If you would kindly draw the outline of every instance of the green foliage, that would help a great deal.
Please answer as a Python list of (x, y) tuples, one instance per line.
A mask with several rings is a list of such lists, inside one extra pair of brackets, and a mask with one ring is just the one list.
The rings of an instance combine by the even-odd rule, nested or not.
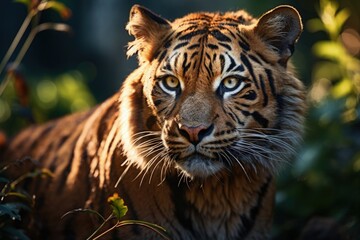
[[(0, 67), (0, 75), (17, 48), (21, 48), (7, 71), (0, 85), (0, 118), (1, 130), (5, 129), (7, 134), (12, 135), (30, 123), (40, 122), (72, 112), (88, 109), (95, 104), (95, 100), (93, 96), (90, 92), (85, 81), (86, 77), (84, 72), (77, 69), (60, 74), (56, 76), (25, 76), (19, 71), (18, 67), (34, 39), (39, 32), (47, 30), (62, 31), (68, 32), (70, 29), (68, 25), (60, 23), (39, 23), (39, 14), (46, 10), (51, 9), (57, 12), (64, 19), (71, 17), (71, 10), (62, 3), (54, 0), (19, 0), (15, 1), (26, 5), (28, 9), (28, 14), (4, 57), (1, 62)], [(30, 33), (25, 37), (26, 30), (30, 28)], [(20, 47), (19, 42), (24, 38), (26, 39)]]
[[(150, 229), (155, 232), (164, 239), (170, 240), (171, 238), (166, 230), (160, 226), (155, 224), (144, 221), (138, 220), (121, 220), (126, 214), (129, 208), (124, 204), (124, 200), (116, 193), (108, 198), (108, 203), (112, 210), (112, 213), (106, 218), (96, 211), (91, 209), (81, 209), (83, 208), (73, 210), (66, 213), (61, 217), (63, 218), (71, 214), (79, 212), (97, 215), (102, 221), (100, 225), (86, 240), (95, 240), (100, 238), (112, 231), (118, 228), (128, 225), (137, 225), (145, 227)], [(116, 222), (109, 227), (101, 233), (98, 232), (113, 220)]]
[[(28, 124), (34, 122), (41, 123), (53, 118), (61, 116), (70, 113), (86, 110), (92, 107), (96, 102), (87, 85), (86, 74), (83, 70), (73, 70), (54, 76), (50, 75), (25, 79), (23, 76), (18, 76), (10, 82), (0, 99), (0, 123), (3, 128), (6, 129), (8, 134), (13, 134), (17, 132)], [(23, 82), (23, 90), (19, 86)]]
[(108, 198), (108, 202), (112, 208), (113, 214), (118, 220), (125, 216), (128, 210), (127, 206), (124, 205), (124, 200), (118, 196), (119, 195), (115, 193), (114, 195)]
[(360, 235), (360, 195), (358, 191), (360, 187), (360, 106), (359, 102), (360, 86), (360, 63), (358, 59), (349, 53), (341, 39), (345, 22), (351, 13), (351, 9), (340, 9), (335, 2), (327, 0), (320, 0), (319, 19), (310, 20), (307, 25), (310, 31), (324, 31), (329, 35), (329, 40), (319, 41), (313, 45), (313, 54), (319, 58), (313, 70), (313, 85), (310, 90), (309, 97), (309, 111), (307, 119), (305, 143), (296, 160), (292, 172), (283, 173), (279, 180), (279, 191), (277, 195), (276, 229), (274, 235), (280, 239), (295, 239), (307, 221), (314, 217), (320, 217), (334, 219), (341, 225), (339, 231), (351, 238)]
[(29, 194), (20, 187), (20, 183), (21, 183), (26, 179), (33, 179), (37, 177), (51, 177), (52, 173), (45, 169), (35, 169), (34, 171), (28, 172), (13, 180), (8, 179), (4, 174), (9, 166), (9, 165), (0, 170), (0, 185), (1, 189), (0, 194), (0, 239), (8, 239), (27, 240), (30, 238), (25, 234), (26, 226), (18, 226), (21, 221), (23, 220), (22, 217), (26, 213), (30, 213), (34, 204), (33, 199)]

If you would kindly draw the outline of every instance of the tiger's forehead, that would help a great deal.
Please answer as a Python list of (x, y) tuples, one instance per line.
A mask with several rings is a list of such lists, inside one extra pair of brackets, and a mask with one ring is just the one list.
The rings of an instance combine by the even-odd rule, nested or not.
[[(250, 25), (255, 20), (243, 12), (222, 14), (204, 13), (191, 14), (175, 21), (172, 25), (173, 30), (169, 36), (165, 39), (160, 57), (161, 60), (164, 59), (161, 70), (174, 75), (182, 77), (184, 81), (195, 79), (209, 83), (218, 76), (230, 71), (240, 70), (244, 70), (240, 63), (240, 52), (249, 48), (241, 31), (240, 25)], [(239, 39), (242, 45), (239, 45)]]
[(187, 25), (196, 25), (200, 27), (207, 26), (231, 25), (238, 25), (240, 24), (245, 25), (249, 25), (255, 22), (255, 19), (250, 15), (244, 11), (241, 10), (236, 12), (216, 13), (203, 12), (193, 13), (187, 15), (181, 18), (175, 20), (172, 24), (173, 28), (174, 27), (180, 28)]

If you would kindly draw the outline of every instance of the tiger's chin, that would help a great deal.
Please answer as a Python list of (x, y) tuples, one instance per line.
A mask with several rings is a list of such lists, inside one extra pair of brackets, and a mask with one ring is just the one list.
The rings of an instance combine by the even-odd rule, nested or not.
[(225, 166), (222, 162), (216, 159), (210, 158), (206, 156), (199, 154), (194, 154), (185, 158), (177, 160), (176, 163), (176, 168), (182, 172), (185, 176), (191, 179), (198, 178), (205, 178), (215, 174), (223, 169)]

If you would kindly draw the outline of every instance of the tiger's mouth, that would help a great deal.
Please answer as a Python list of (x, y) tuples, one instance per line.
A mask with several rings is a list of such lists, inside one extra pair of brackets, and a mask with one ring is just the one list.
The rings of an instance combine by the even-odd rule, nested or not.
[(177, 160), (176, 161), (176, 168), (177, 168), (183, 172), (186, 176), (191, 178), (195, 177), (199, 177), (204, 178), (215, 174), (221, 170), (224, 166), (223, 162), (216, 158), (211, 158), (200, 153), (195, 153), (191, 155)]

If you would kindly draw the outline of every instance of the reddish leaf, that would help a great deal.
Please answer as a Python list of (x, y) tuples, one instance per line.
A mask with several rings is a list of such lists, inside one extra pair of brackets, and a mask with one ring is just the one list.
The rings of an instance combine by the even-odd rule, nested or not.
[(8, 72), (8, 73), (13, 80), (14, 81), (14, 85), (15, 91), (18, 97), (21, 106), (27, 107), (29, 104), (29, 94), (28, 87), (26, 83), (25, 78), (19, 72), (15, 70), (12, 70)]
[(6, 137), (5, 133), (1, 131), (0, 132), (0, 148), (5, 145), (7, 140)]

